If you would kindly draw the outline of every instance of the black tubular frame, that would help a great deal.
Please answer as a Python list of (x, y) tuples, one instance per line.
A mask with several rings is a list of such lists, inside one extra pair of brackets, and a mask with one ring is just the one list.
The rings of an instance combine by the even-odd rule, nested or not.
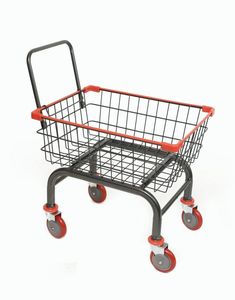
[[(132, 94), (91, 86), (81, 89), (73, 47), (69, 41), (64, 40), (33, 49), (27, 54), (27, 64), (35, 100), (38, 109), (32, 113), (32, 117), (41, 122), (42, 128), (37, 131), (43, 135), (44, 145), (41, 150), (45, 152), (45, 159), (53, 164), (60, 164), (60, 168), (51, 173), (48, 179), (47, 188), (47, 205), (48, 209), (55, 207), (55, 186), (68, 177), (72, 177), (96, 184), (101, 184), (105, 186), (137, 195), (148, 201), (153, 211), (152, 240), (161, 240), (161, 231), (162, 217), (182, 192), (185, 201), (191, 203), (192, 197), (193, 175), (190, 165), (197, 159), (201, 148), (204, 135), (207, 129), (208, 118), (212, 113), (212, 108)], [(48, 105), (41, 106), (40, 100), (31, 61), (32, 54), (50, 48), (65, 44), (69, 47), (77, 89), (78, 91)], [(185, 181), (167, 203), (161, 208), (157, 199), (149, 190), (166, 192), (179, 177), (185, 173)], [(182, 142), (177, 150), (171, 150), (174, 148), (161, 148), (165, 145), (178, 145)], [(124, 122), (120, 115), (125, 115)], [(200, 122), (201, 115), (205, 116)], [(135, 104), (131, 108), (131, 103)], [(174, 109), (175, 114), (171, 114)], [(189, 130), (190, 134), (186, 135)]]
[[(137, 187), (124, 183), (116, 182), (107, 178), (101, 178), (96, 172), (96, 152), (101, 148), (109, 143), (114, 142), (107, 139), (104, 139), (95, 145), (92, 151), (88, 151), (76, 161), (73, 165), (67, 168), (60, 168), (54, 171), (49, 177), (47, 187), (47, 207), (54, 207), (55, 203), (55, 186), (67, 177), (71, 177), (97, 184), (102, 184), (105, 186), (113, 188), (140, 196), (147, 200), (151, 206), (153, 211), (152, 238), (154, 240), (161, 240), (161, 232), (162, 216), (176, 200), (183, 191), (184, 193), (184, 199), (190, 201), (192, 198), (193, 175), (190, 167), (185, 160), (179, 158), (177, 154), (168, 154), (165, 158), (165, 164), (157, 168), (154, 175), (147, 179), (149, 181), (155, 177), (166, 168), (169, 163), (173, 161), (181, 166), (185, 173), (185, 182), (166, 204), (162, 209), (159, 204), (159, 203), (155, 197), (143, 187)], [(90, 156), (90, 167), (92, 172), (87, 173), (77, 170), (84, 162)]]
[[(66, 40), (62, 40), (57, 42), (56, 42), (35, 48), (29, 51), (27, 57), (27, 65), (31, 83), (37, 108), (41, 107), (41, 104), (37, 86), (35, 78), (31, 60), (32, 56), (32, 54), (51, 48), (56, 47), (62, 45), (67, 45), (70, 51), (71, 60), (73, 68), (76, 85), (78, 91), (80, 91), (81, 87), (78, 73), (76, 61), (72, 44), (68, 41)], [(82, 94), (79, 94), (79, 97), (81, 108), (84, 106)], [(46, 126), (46, 125), (45, 121), (42, 121), (41, 123), (43, 130)]]

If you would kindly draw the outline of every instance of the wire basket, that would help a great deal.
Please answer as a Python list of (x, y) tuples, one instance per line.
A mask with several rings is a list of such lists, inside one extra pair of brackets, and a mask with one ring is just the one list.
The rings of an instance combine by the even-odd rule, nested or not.
[[(34, 111), (31, 117), (46, 122), (46, 127), (37, 131), (43, 135), (44, 144), (41, 149), (45, 152), (46, 161), (64, 166), (122, 183), (163, 192), (167, 191), (182, 173), (182, 168), (179, 162), (182, 157), (189, 165), (198, 158), (209, 117), (213, 112), (210, 107), (193, 105), (138, 95), (91, 86), (88, 86), (82, 90)], [(169, 159), (174, 155), (175, 160)], [(81, 107), (81, 99), (83, 99), (83, 104)]]

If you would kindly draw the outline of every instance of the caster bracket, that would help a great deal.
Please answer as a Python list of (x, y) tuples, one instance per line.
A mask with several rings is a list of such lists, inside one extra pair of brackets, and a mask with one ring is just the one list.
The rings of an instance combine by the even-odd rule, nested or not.
[(156, 255), (160, 254), (164, 255), (165, 251), (165, 250), (168, 246), (167, 242), (166, 244), (165, 242), (162, 246), (158, 246), (151, 244), (151, 248), (152, 252)]
[(183, 204), (182, 203), (182, 208), (185, 213), (188, 213), (192, 214), (193, 212), (193, 210), (194, 206), (190, 206)]
[(57, 213), (52, 213), (46, 212), (46, 217), (48, 221), (55, 221), (56, 220), (56, 216), (61, 214), (61, 212), (59, 211), (55, 212)]

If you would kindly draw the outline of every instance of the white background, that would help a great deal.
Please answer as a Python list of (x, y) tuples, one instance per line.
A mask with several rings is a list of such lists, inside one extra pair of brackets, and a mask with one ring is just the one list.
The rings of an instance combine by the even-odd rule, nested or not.
[[(0, 273), (1, 279), (0, 298), (5, 300), (18, 298), (25, 299), (135, 299), (171, 298), (188, 299), (210, 298), (219, 299), (234, 299), (234, 172), (234, 103), (235, 99), (234, 84), (235, 60), (234, 31), (235, 25), (233, 1), (78, 1), (22, 1), (1, 2), (0, 16), (1, 40), (0, 70), (1, 82), (1, 198)], [(168, 274), (162, 274), (156, 271), (149, 262), (149, 245), (146, 239), (151, 232), (152, 212), (148, 204), (140, 198), (114, 190), (109, 189), (107, 200), (103, 205), (96, 205), (88, 198), (86, 182), (69, 179), (60, 184), (56, 191), (56, 198), (68, 227), (67, 236), (61, 240), (55, 240), (47, 233), (42, 205), (46, 202), (46, 180), (54, 167), (44, 161), (43, 153), (39, 151), (42, 141), (35, 133), (40, 124), (30, 119), (30, 113), (35, 107), (25, 61), (27, 53), (31, 48), (66, 38), (73, 43), (82, 85), (93, 84), (115, 89), (214, 106), (217, 112), (210, 121), (200, 158), (193, 166), (195, 179), (193, 195), (196, 199), (204, 218), (203, 228), (197, 232), (188, 231), (181, 223), (181, 207), (178, 201), (164, 217), (162, 233), (177, 258), (177, 265), (174, 271)], [(46, 92), (61, 93), (58, 97), (64, 96), (63, 85), (54, 83), (49, 72), (43, 78)], [(161, 204), (167, 200), (170, 194), (159, 194)], [(65, 70), (58, 65), (57, 75), (65, 75)]]

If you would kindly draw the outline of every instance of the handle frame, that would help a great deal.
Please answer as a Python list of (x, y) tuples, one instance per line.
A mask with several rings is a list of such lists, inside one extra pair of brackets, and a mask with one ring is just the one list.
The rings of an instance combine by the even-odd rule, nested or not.
[[(68, 41), (66, 40), (62, 40), (57, 42), (56, 42), (35, 48), (29, 51), (27, 57), (27, 65), (31, 83), (35, 100), (35, 101), (37, 108), (41, 108), (41, 104), (37, 86), (31, 61), (31, 58), (34, 53), (42, 51), (51, 48), (59, 46), (65, 44), (69, 47), (72, 64), (74, 73), (75, 80), (78, 92), (79, 91), (81, 91), (81, 87), (78, 73), (76, 61), (72, 44)], [(79, 93), (79, 97), (81, 108), (83, 108), (84, 104), (82, 94), (83, 93)], [(45, 124), (43, 125), (42, 123), (42, 127), (45, 128)]]

